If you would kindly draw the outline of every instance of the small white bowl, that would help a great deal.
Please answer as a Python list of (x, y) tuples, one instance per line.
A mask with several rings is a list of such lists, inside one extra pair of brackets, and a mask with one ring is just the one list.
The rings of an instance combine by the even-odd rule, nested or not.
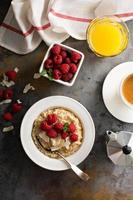
[[(74, 51), (80, 54), (81, 55), (81, 59), (78, 65), (78, 68), (71, 81), (70, 82), (66, 82), (62, 80), (58, 80), (54, 79), (51, 81), (54, 81), (58, 83), (62, 84), (66, 86), (72, 86), (74, 83), (80, 70), (82, 64), (84, 59), (84, 54), (81, 52), (75, 49), (65, 45), (57, 43), (53, 43), (49, 48), (46, 53), (41, 65), (39, 71), (39, 73), (43, 73), (42, 72), (44, 68), (44, 63), (45, 61), (49, 56), (51, 48), (56, 44), (61, 45), (59, 46), (63, 47), (68, 51)], [(43, 76), (47, 78), (48, 78), (48, 76), (46, 73), (45, 75), (41, 75)]]
[(133, 109), (133, 104), (129, 103), (126, 99), (123, 94), (123, 86), (124, 82), (129, 76), (133, 75), (133, 73), (129, 73), (131, 74), (126, 74), (122, 79), (120, 86), (120, 93), (119, 91), (120, 95), (120, 96), (124, 104), (130, 108)]

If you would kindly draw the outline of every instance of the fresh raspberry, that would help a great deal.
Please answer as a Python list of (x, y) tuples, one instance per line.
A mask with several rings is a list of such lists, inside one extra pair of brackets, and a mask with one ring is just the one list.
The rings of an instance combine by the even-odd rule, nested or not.
[(57, 130), (51, 129), (47, 131), (47, 135), (51, 138), (56, 138), (58, 135), (56, 131)]
[(70, 68), (71, 67), (67, 64), (65, 63), (61, 65), (60, 68), (60, 69), (63, 74), (69, 73), (68, 72)]
[(44, 68), (47, 69), (53, 68), (53, 63), (52, 59), (48, 58), (44, 63)]
[(59, 71), (61, 70), (55, 69), (53, 71), (53, 78), (57, 80), (60, 79), (61, 79), (62, 75), (63, 74)]
[(63, 138), (61, 139), (66, 139), (67, 138), (69, 134), (66, 132), (62, 132), (61, 137)]
[(64, 60), (67, 56), (67, 52), (64, 50), (62, 50), (60, 54)]
[(73, 63), (71, 63), (70, 66), (70, 72), (74, 74), (75, 74), (77, 70), (77, 66)]
[(63, 59), (62, 60), (62, 56), (60, 55), (55, 55), (53, 59), (55, 64), (61, 64)]
[(69, 81), (73, 78), (73, 74), (71, 73), (66, 73), (68, 74), (63, 74), (62, 76), (62, 80), (66, 82)]
[(49, 124), (53, 124), (56, 123), (57, 119), (58, 119), (56, 114), (50, 114), (47, 116), (47, 120)]
[(78, 140), (78, 135), (74, 133), (70, 135), (70, 138), (71, 142), (74, 142)]
[(61, 46), (57, 44), (55, 45), (51, 48), (51, 52), (56, 55), (59, 55), (61, 51)]
[(59, 130), (63, 130), (63, 124), (59, 122), (55, 124), (54, 127), (55, 129), (61, 131)]
[(66, 48), (62, 46), (61, 49), (61, 50), (66, 51)]
[(11, 121), (13, 118), (12, 114), (10, 112), (6, 112), (3, 116), (4, 120), (9, 121)]
[(70, 123), (69, 126), (69, 132), (73, 133), (74, 131), (75, 133), (76, 127), (74, 123)]
[(9, 88), (5, 90), (4, 91), (3, 95), (4, 99), (12, 99), (13, 95), (13, 90)]
[(9, 81), (15, 81), (17, 75), (16, 71), (12, 70), (6, 72), (6, 76), (7, 76)]
[(71, 60), (75, 63), (77, 63), (81, 58), (81, 54), (78, 53), (74, 51), (72, 51), (71, 54)]
[(55, 69), (59, 69), (60, 68), (60, 64), (56, 64), (56, 66), (55, 64), (53, 68)]
[(67, 56), (64, 60), (65, 63), (70, 64), (71, 62), (70, 58), (68, 57)]
[(2, 89), (0, 89), (0, 98), (3, 98), (4, 93)]
[(14, 113), (17, 112), (21, 111), (23, 106), (22, 107), (22, 102), (21, 104), (15, 103), (12, 105), (12, 109)]
[(50, 130), (52, 128), (51, 125), (48, 124), (47, 121), (45, 121), (45, 120), (41, 122), (40, 127), (41, 130), (46, 131)]

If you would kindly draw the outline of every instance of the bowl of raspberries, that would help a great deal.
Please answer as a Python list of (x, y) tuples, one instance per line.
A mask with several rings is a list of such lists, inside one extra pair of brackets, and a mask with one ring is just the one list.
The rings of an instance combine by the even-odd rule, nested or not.
[(81, 52), (75, 49), (68, 46), (62, 44), (54, 43), (49, 48), (44, 58), (39, 71), (41, 75), (49, 79), (50, 80), (57, 82), (66, 86), (72, 86), (74, 83), (78, 74), (84, 59), (84, 54)]

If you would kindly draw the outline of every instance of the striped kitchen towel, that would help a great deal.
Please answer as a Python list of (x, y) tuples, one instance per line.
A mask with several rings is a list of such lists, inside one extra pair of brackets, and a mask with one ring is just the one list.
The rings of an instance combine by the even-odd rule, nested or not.
[(125, 21), (133, 18), (133, 0), (70, 0), (13, 0), (6, 16), (3, 22), (0, 26), (0, 46), (4, 47), (16, 53), (21, 54), (25, 54), (30, 52), (37, 48), (42, 40), (48, 45), (54, 42), (62, 42), (70, 36), (76, 39), (81, 40), (86, 40), (86, 30), (88, 25), (91, 20), (98, 16), (109, 15), (113, 15), (117, 16), (121, 18)]

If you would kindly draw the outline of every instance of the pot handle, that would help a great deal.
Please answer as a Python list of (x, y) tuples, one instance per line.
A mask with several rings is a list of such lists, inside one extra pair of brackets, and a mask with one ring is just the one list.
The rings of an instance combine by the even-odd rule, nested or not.
[(116, 141), (117, 139), (117, 134), (112, 131), (108, 130), (107, 129), (106, 133), (110, 140), (111, 138), (112, 141)]

